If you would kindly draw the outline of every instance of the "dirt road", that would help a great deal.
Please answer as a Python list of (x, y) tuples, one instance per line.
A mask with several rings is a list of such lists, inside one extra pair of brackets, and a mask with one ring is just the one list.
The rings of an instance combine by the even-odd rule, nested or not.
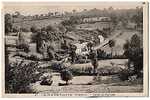
[(72, 84), (65, 86), (58, 86), (58, 83), (64, 83), (60, 78), (59, 76), (54, 76), (53, 79), (54, 82), (53, 83), (51, 86), (41, 85), (40, 86), (40, 82), (36, 82), (35, 84), (32, 84), (32, 88), (38, 93), (40, 94), (51, 93), (125, 93), (130, 92), (128, 93), (139, 92), (137, 93), (142, 92), (143, 88), (142, 85), (124, 86), (114, 86), (111, 84), (105, 84), (91, 85), (87, 85), (87, 83), (91, 82), (93, 80), (93, 76), (78, 76), (74, 77), (72, 81), (71, 82)]

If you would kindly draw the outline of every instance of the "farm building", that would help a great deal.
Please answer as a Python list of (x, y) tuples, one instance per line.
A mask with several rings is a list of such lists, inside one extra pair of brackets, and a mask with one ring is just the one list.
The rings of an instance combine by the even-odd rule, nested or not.
[(104, 29), (111, 28), (113, 27), (111, 22), (96, 22), (94, 23), (90, 23), (92, 24), (88, 23), (80, 24), (75, 27), (78, 29), (91, 30), (99, 29), (100, 30), (104, 30), (102, 29), (106, 28)]
[(128, 29), (136, 29), (137, 25), (138, 24), (134, 23), (128, 22), (127, 26), (125, 27)]
[(82, 22), (84, 23), (95, 22), (100, 22), (98, 21), (103, 22), (107, 22), (111, 21), (111, 18), (109, 17), (91, 17), (87, 18), (83, 18)]

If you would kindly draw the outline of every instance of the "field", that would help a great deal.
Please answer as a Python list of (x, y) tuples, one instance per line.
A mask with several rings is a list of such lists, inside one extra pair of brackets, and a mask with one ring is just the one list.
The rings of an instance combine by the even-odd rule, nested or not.
[(59, 18), (53, 18), (51, 19), (37, 20), (30, 21), (26, 21), (22, 22), (14, 23), (14, 27), (19, 26), (19, 27), (22, 26), (24, 28), (29, 29), (33, 26), (35, 26), (39, 28), (41, 28), (45, 27), (49, 25), (53, 25), (51, 26), (57, 25), (65, 19)]

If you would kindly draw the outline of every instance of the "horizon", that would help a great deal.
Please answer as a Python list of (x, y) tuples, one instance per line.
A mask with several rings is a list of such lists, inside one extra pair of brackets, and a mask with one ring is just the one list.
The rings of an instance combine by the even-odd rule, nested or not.
[(85, 9), (90, 10), (95, 8), (101, 10), (105, 9), (104, 8), (108, 9), (109, 7), (113, 7), (113, 9), (135, 9), (137, 6), (142, 7), (143, 3), (142, 5), (143, 2), (73, 2), (75, 3), (69, 2), (23, 2), (25, 3), (19, 2), (4, 2), (3, 5), (4, 13), (8, 13), (12, 14), (16, 11), (18, 11), (23, 15), (30, 15), (43, 14), (47, 14), (49, 12), (72, 12), (72, 10), (77, 10), (75, 11), (80, 12), (84, 10)]

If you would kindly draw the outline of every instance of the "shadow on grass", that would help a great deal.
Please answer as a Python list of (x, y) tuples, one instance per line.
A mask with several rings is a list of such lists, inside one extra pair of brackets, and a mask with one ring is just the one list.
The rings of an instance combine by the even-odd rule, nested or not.
[(81, 84), (77, 84), (69, 83), (70, 84), (62, 83), (58, 83), (58, 86), (64, 86), (77, 85), (93, 85), (92, 82), (88, 82), (90, 83)]

